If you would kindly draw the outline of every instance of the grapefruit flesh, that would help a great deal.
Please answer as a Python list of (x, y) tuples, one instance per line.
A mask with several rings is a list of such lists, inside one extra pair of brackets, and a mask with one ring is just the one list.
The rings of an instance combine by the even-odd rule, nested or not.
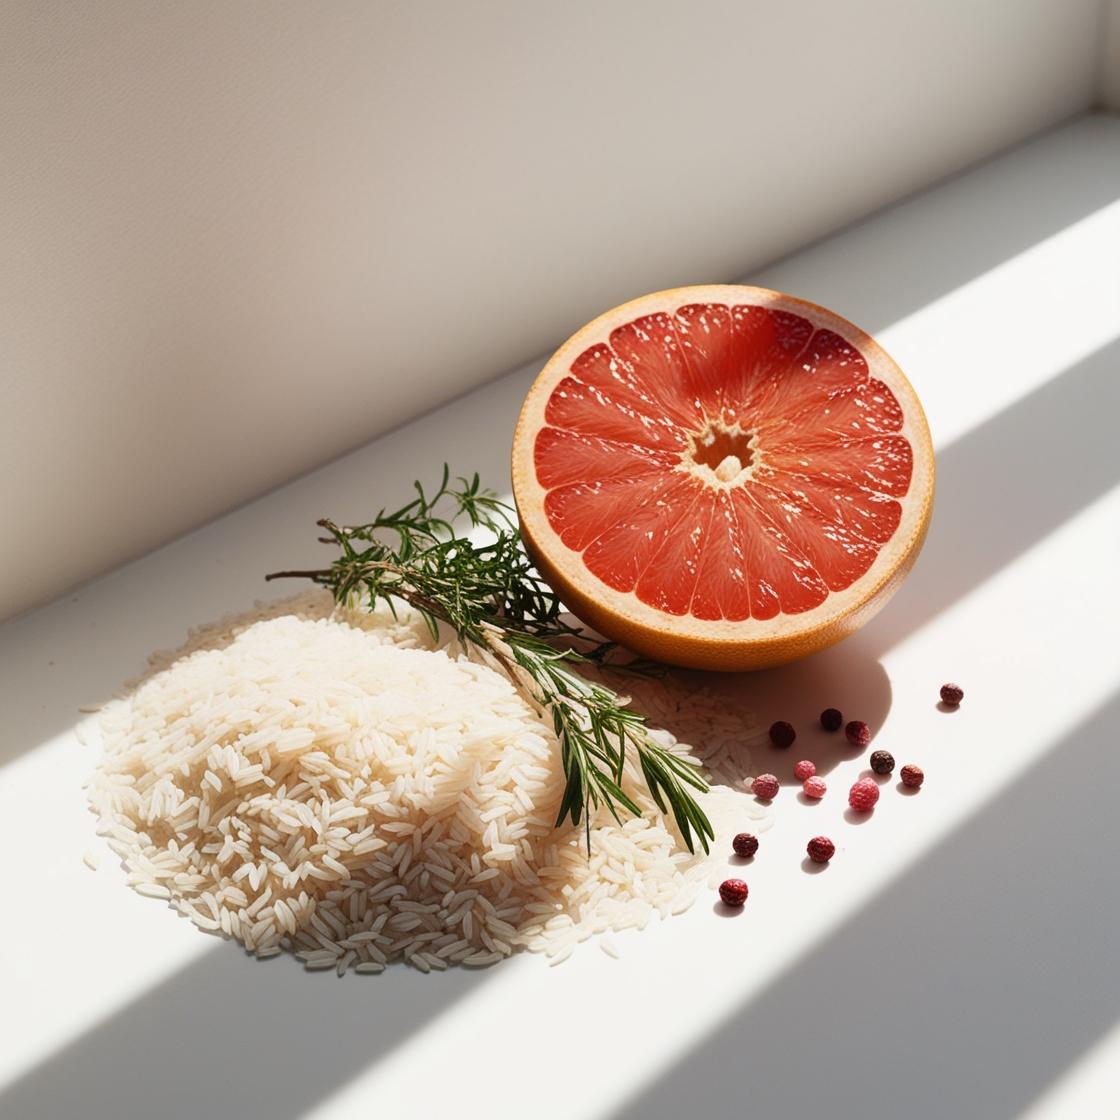
[(707, 286), (656, 293), (605, 313), (566, 342), (541, 372), (523, 407), (512, 450), (514, 492), (526, 544), (541, 572), (569, 608), (600, 632), (650, 657), (692, 667), (733, 670), (769, 666), (813, 652), (845, 636), (867, 620), (896, 588), (921, 548), (932, 505), (935, 462), (920, 402), (899, 368), (868, 334), (823, 308), (774, 291), (740, 286)]

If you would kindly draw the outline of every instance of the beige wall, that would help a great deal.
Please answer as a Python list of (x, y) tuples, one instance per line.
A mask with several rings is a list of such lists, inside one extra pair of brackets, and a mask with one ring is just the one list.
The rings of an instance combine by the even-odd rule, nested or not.
[(1101, 46), (1100, 79), (1099, 95), (1102, 107), (1120, 113), (1120, 0), (1102, 0), (1103, 14), (1103, 32)]
[(547, 348), (601, 308), (658, 286), (731, 278), (1077, 111), (1094, 101), (1099, 37), (1099, 0), (821, 0), (817, 3), (545, 2), (402, 3), (9, 1), (0, 10), (0, 616), (16, 612), (196, 524)]

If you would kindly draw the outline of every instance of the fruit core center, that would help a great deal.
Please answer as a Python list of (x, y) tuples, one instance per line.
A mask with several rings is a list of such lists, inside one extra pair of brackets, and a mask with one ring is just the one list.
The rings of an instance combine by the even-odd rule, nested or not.
[(754, 462), (755, 433), (742, 430), (736, 425), (730, 429), (710, 422), (706, 430), (691, 438), (691, 459), (697, 466), (709, 468), (720, 482), (729, 483)]

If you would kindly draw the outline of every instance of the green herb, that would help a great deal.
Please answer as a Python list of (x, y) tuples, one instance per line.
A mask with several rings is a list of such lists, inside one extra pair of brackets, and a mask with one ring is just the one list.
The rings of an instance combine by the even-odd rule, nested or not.
[[(708, 789), (695, 764), (666, 750), (652, 738), (644, 720), (617, 691), (580, 675), (580, 663), (642, 669), (640, 664), (622, 666), (606, 661), (614, 645), (600, 642), (564, 619), (558, 599), (536, 572), (524, 550), (512, 509), (480, 486), (478, 475), (452, 483), (445, 465), (439, 488), (430, 496), (417, 481), (417, 497), (393, 513), (382, 510), (369, 524), (342, 527), (327, 519), (317, 522), (329, 535), (322, 542), (337, 545), (341, 553), (328, 569), (273, 572), (265, 578), (304, 577), (330, 589), (340, 604), (406, 602), (419, 611), (437, 636), (440, 621), (454, 629), (460, 641), (485, 651), (532, 701), (550, 715), (560, 744), (566, 784), (557, 822), (584, 820), (589, 839), (591, 810), (603, 804), (621, 823), (620, 809), (636, 815), (641, 811), (621, 786), (626, 753), (634, 751), (651, 795), (663, 812), (671, 811), (686, 846), (694, 852), (694, 835), (707, 852), (713, 828), (689, 789)], [(457, 533), (453, 523), (461, 517), (493, 539), (481, 544)]]

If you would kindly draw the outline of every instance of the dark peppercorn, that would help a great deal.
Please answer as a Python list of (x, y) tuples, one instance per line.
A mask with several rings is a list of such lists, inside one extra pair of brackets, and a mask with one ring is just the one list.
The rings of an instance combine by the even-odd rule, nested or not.
[(838, 709), (832, 708), (827, 708), (820, 713), (820, 721), (821, 725), (826, 731), (833, 732), (839, 729), (843, 723), (843, 715)]
[(954, 683), (945, 683), (940, 690), (940, 695), (943, 702), (948, 705), (953, 706), (959, 705), (963, 699), (964, 695), (963, 689), (958, 685)]
[(735, 836), (732, 842), (733, 849), (736, 855), (743, 857), (751, 857), (757, 852), (759, 845), (757, 837), (752, 834), (746, 833), (740, 833)]
[(745, 902), (749, 893), (747, 884), (743, 881), (738, 879), (730, 879), (723, 882), (719, 888), (720, 897), (726, 906), (735, 907), (741, 907)]
[(895, 760), (893, 756), (890, 752), (883, 750), (877, 750), (870, 755), (870, 766), (875, 773), (884, 775), (888, 775), (893, 772), (895, 765)]
[(807, 851), (809, 858), (813, 861), (819, 863), (828, 863), (835, 853), (835, 845), (830, 839), (824, 836), (816, 836), (808, 842)]
[(904, 785), (911, 788), (920, 788), (924, 780), (924, 771), (919, 767), (913, 764), (909, 764), (902, 767), (900, 774), (901, 779)]
[(845, 728), (845, 733), (847, 740), (852, 746), (861, 747), (866, 747), (869, 743), (871, 739), (871, 734), (869, 726), (864, 721), (850, 721)]
[(796, 738), (796, 732), (793, 726), (787, 721), (776, 721), (769, 729), (769, 737), (774, 746), (783, 749), (790, 747)]

